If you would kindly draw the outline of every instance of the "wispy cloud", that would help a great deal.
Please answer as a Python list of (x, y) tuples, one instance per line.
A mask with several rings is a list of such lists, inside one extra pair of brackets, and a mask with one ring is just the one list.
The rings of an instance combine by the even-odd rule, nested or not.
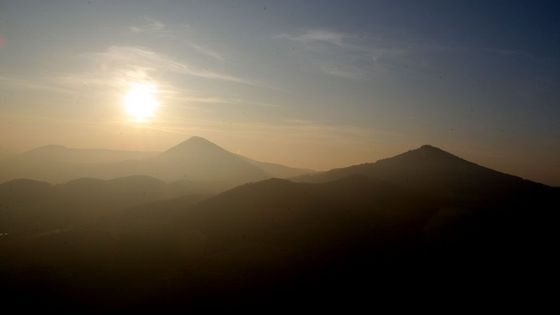
[(4, 75), (0, 75), (0, 88), (4, 89), (25, 91), (30, 89), (58, 93), (82, 93), (85, 89), (89, 89), (89, 95), (97, 95), (116, 92), (126, 88), (132, 82), (156, 82), (160, 91), (165, 97), (178, 97), (180, 101), (187, 101), (191, 103), (253, 104), (241, 99), (224, 98), (214, 95), (193, 96), (192, 93), (186, 93), (174, 82), (162, 79), (168, 74), (175, 74), (186, 75), (207, 80), (211, 80), (256, 86), (252, 81), (227, 73), (195, 66), (189, 63), (143, 47), (129, 46), (111, 46), (102, 51), (82, 54), (68, 58), (77, 58), (80, 63), (89, 66), (81, 71), (73, 71), (58, 73), (52, 73), (47, 77), (35, 76), (31, 78)]
[(219, 61), (225, 61), (225, 59), (223, 55), (215, 50), (206, 46), (204, 46), (197, 44), (190, 44), (191, 47), (196, 51), (201, 54)]
[(173, 58), (143, 47), (129, 46), (112, 46), (100, 53), (89, 54), (94, 58), (98, 59), (99, 63), (123, 67), (127, 67), (133, 69), (143, 69), (146, 71), (159, 71), (176, 73), (188, 75), (206, 79), (217, 80), (243, 84), (254, 85), (254, 83), (249, 80), (230, 74), (209, 69), (197, 67), (184, 61), (177, 60)]
[(138, 17), (138, 22), (128, 28), (130, 32), (135, 33), (150, 34), (159, 36), (162, 35), (173, 38), (180, 37), (188, 37), (189, 46), (198, 53), (207, 57), (220, 61), (224, 61), (225, 59), (222, 53), (219, 52), (205, 44), (203, 45), (199, 43), (193, 42), (194, 31), (191, 27), (185, 24), (173, 24), (169, 25), (159, 20), (147, 16)]
[(143, 32), (160, 31), (164, 29), (165, 29), (165, 24), (155, 19), (144, 16), (142, 19), (144, 23), (130, 27), (130, 30), (134, 32)]
[(191, 104), (195, 103), (204, 104), (219, 104), (236, 105), (264, 107), (277, 107), (277, 105), (266, 103), (251, 101), (239, 98), (232, 98), (216, 96), (192, 95), (188, 93), (183, 92), (178, 95), (172, 98), (183, 103)]
[(136, 24), (129, 27), (129, 30), (134, 33), (153, 33), (163, 35), (172, 35), (172, 33), (163, 22), (147, 16), (141, 16)]
[(189, 25), (182, 23), (175, 23), (167, 24), (159, 20), (147, 16), (138, 17), (138, 23), (132, 26), (128, 26), (128, 30), (133, 34), (138, 34), (155, 36), (160, 37), (166, 37), (174, 39), (180, 38), (187, 42), (194, 52), (217, 61), (224, 62), (226, 58), (223, 53), (217, 50), (207, 43), (202, 44), (198, 38), (199, 37), (196, 31)]
[(294, 41), (300, 42), (305, 44), (318, 43), (326, 43), (337, 46), (341, 47), (345, 47), (348, 39), (352, 37), (351, 35), (339, 32), (324, 30), (307, 30), (299, 34), (281, 34), (276, 37), (283, 38)]
[(366, 77), (368, 73), (379, 67), (379, 63), (385, 59), (397, 57), (404, 55), (406, 50), (379, 41), (375, 41), (370, 38), (358, 35), (329, 30), (319, 29), (310, 29), (294, 34), (281, 34), (274, 37), (281, 39), (288, 40), (304, 48), (304, 51), (313, 63), (317, 65), (318, 70), (326, 74), (347, 79), (361, 79)]

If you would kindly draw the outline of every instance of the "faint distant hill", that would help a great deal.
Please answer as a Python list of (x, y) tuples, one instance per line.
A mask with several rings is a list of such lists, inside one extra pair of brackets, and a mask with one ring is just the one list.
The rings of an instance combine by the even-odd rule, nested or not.
[(295, 174), (305, 174), (309, 170), (292, 168), (276, 164), (259, 162), (230, 152), (211, 142), (201, 137), (192, 137), (187, 140), (150, 159), (139, 161), (126, 161), (112, 165), (113, 169), (107, 174), (112, 174), (120, 172), (119, 176), (130, 174), (143, 174), (169, 181), (185, 179), (190, 181), (215, 183), (225, 188), (230, 188), (243, 183), (261, 180), (272, 177), (289, 177)]
[(241, 157), (245, 160), (263, 170), (269, 177), (280, 178), (288, 178), (300, 175), (314, 172), (314, 170), (309, 169), (295, 168), (286, 166), (279, 164), (267, 162), (258, 161), (249, 159), (244, 157)]
[(160, 154), (142, 165), (147, 173), (154, 176), (168, 180), (184, 178), (197, 181), (229, 181), (240, 183), (257, 180), (261, 180), (270, 176), (262, 169), (252, 163), (248, 160), (226, 150), (203, 138), (197, 137), (193, 137)]
[(168, 184), (156, 178), (145, 176), (130, 176), (108, 180), (88, 178), (82, 178), (62, 184), (53, 185), (49, 183), (26, 179), (17, 179), (0, 184), (0, 233), (6, 233), (12, 237), (74, 227), (80, 224), (90, 224), (108, 215), (114, 215), (115, 211), (150, 202), (187, 195), (189, 200), (199, 200), (215, 193), (210, 188), (200, 185), (183, 181)]
[(18, 156), (18, 160), (28, 161), (47, 162), (45, 161), (54, 162), (81, 163), (106, 163), (117, 162), (125, 160), (140, 160), (155, 156), (157, 152), (129, 151), (98, 149), (88, 149), (70, 148), (58, 145), (48, 145), (25, 152)]
[(136, 175), (143, 175), (155, 177), (167, 181), (187, 180), (192, 181), (212, 182), (225, 187), (230, 187), (250, 181), (260, 180), (272, 177), (290, 177), (299, 175), (309, 172), (309, 170), (293, 168), (271, 163), (255, 161), (230, 152), (203, 138), (193, 137), (161, 153), (119, 151), (84, 149), (72, 149), (60, 146), (48, 146), (39, 148), (26, 152), (0, 164), (0, 181), (4, 181), (17, 178), (27, 178), (59, 183), (83, 177), (88, 177), (106, 179)]
[(139, 160), (148, 158), (158, 154), (154, 152), (124, 151), (98, 149), (86, 149), (72, 148), (56, 145), (49, 145), (41, 147), (13, 156), (7, 158), (0, 161), (0, 182), (20, 178), (25, 178), (59, 183), (82, 177), (96, 177), (97, 172), (105, 166), (127, 160)]

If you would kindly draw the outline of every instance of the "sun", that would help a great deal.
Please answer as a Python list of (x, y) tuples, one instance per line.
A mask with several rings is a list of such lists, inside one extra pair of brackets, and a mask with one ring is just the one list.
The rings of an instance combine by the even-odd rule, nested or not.
[(146, 83), (132, 83), (124, 98), (124, 107), (129, 118), (137, 122), (145, 122), (152, 118), (159, 104), (159, 103), (156, 97), (157, 89), (154, 84)]

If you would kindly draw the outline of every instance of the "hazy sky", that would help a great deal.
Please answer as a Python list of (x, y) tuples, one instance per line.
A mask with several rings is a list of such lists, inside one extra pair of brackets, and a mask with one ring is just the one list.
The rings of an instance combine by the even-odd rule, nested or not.
[[(205, 137), (228, 149), (256, 159), (318, 169), (323, 169), (376, 160), (428, 143), (493, 168), (554, 185), (560, 184), (560, 8), (557, 1), (416, 1), (120, 1), (0, 1), (0, 152), (18, 152), (46, 144), (59, 144), (76, 147), (148, 150), (163, 150), (193, 135)], [(143, 123), (131, 121), (123, 107), (123, 99), (134, 83), (148, 83), (157, 87), (158, 107), (153, 118)]]

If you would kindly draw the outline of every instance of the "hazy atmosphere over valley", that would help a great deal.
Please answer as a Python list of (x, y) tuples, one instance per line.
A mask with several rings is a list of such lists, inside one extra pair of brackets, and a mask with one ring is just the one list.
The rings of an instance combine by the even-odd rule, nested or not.
[(550, 294), (538, 282), (549, 280), (552, 273), (560, 192), (560, 5), (554, 1), (108, 1), (96, 0), (0, 1), (0, 277), (7, 310), (72, 313), (171, 313), (191, 311), (335, 311), (377, 310), (384, 305), (424, 305), (435, 298), (457, 306), (489, 303), (504, 306), (501, 301), (530, 301), (535, 295), (545, 300)]

